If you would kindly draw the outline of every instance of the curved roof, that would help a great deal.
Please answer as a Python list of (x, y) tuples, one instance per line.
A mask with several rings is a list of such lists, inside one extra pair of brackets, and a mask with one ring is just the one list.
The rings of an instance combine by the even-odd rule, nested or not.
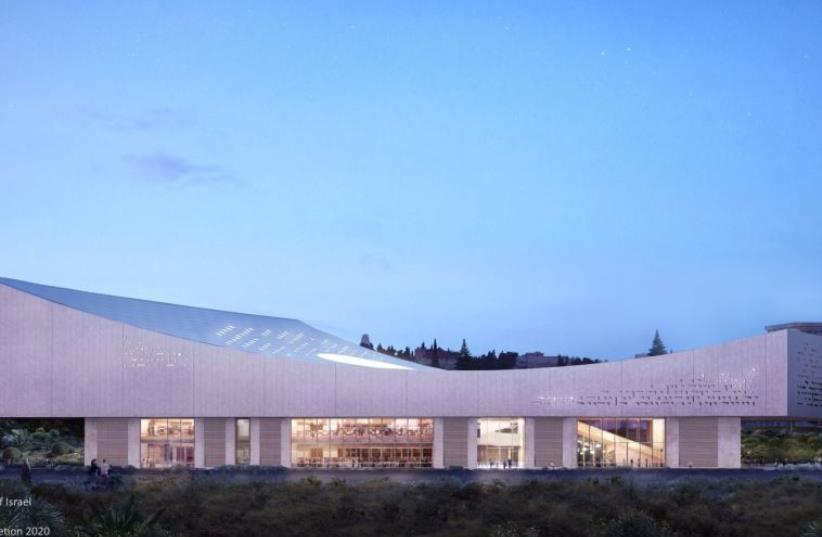
[(334, 362), (358, 366), (387, 369), (432, 369), (416, 363), (387, 356), (365, 348), (314, 328), (299, 320), (231, 312), (113, 296), (49, 286), (0, 277), (1, 284), (58, 304), (104, 318), (175, 337), (202, 343), (280, 358), (289, 358), (320, 362)]

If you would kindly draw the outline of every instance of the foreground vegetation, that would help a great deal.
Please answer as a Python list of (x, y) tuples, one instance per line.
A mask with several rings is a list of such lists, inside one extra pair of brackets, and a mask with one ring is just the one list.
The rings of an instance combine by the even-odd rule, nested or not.
[(32, 467), (52, 465), (83, 465), (83, 420), (76, 419), (54, 420), (14, 420), (0, 420), (0, 464), (18, 464), (27, 459)]
[(748, 464), (789, 463), (810, 463), (822, 461), (822, 430), (818, 429), (796, 430), (790, 430), (786, 428), (768, 427), (743, 430), (741, 439), (742, 447), (742, 462)]
[(56, 484), (39, 484), (28, 490), (17, 480), (0, 481), (0, 496), (17, 497), (32, 493), (36, 505), (15, 515), (11, 509), (0, 510), (0, 526), (47, 524), (52, 535), (183, 536), (228, 537), (232, 536), (395, 535), (529, 537), (706, 536), (822, 536), (815, 521), (822, 519), (822, 483), (788, 475), (769, 481), (752, 480), (682, 479), (675, 483), (662, 479), (642, 484), (623, 478), (530, 482), (520, 485), (443, 482), (432, 484), (402, 485), (382, 479), (354, 486), (339, 480), (325, 483), (309, 477), (296, 482), (274, 483), (230, 483), (211, 477), (184, 472), (157, 477), (137, 477), (112, 491), (90, 492)]

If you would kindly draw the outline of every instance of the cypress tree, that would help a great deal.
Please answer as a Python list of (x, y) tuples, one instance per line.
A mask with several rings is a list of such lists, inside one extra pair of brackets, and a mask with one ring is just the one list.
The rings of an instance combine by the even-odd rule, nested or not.
[(648, 352), (648, 356), (654, 356), (663, 355), (668, 353), (667, 349), (659, 334), (659, 330), (656, 330), (652, 345)]
[(463, 370), (470, 369), (472, 364), (472, 357), (470, 351), (468, 347), (465, 339), (463, 339), (461, 348), (459, 352), (459, 356), (457, 362), (457, 369)]

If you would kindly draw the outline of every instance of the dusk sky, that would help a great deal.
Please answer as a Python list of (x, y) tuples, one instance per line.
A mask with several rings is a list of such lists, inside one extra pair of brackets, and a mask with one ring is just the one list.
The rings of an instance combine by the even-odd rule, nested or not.
[(298, 318), (349, 340), (368, 332), (374, 342), (410, 347), (437, 337), (442, 347), (457, 348), (464, 336), (475, 353), (494, 349), (569, 354), (616, 360), (648, 349), (655, 328), (673, 349), (685, 349), (761, 333), (764, 325), (797, 320), (822, 321), (822, 2), (556, 3), (406, 2), (40, 2), (0, 1), (0, 275), (64, 287), (243, 312)]

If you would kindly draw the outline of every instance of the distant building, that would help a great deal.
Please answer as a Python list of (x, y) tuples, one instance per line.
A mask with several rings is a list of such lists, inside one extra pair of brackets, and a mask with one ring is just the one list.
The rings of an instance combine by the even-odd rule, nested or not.
[(525, 353), (516, 357), (516, 368), (521, 369), (544, 367), (554, 367), (558, 365), (559, 360), (559, 356), (547, 356), (540, 352), (528, 352), (530, 353)]
[[(438, 354), (439, 368), (449, 370), (455, 370), (457, 367), (457, 361), (459, 358), (459, 353), (448, 349), (437, 348), (437, 352)], [(423, 365), (432, 366), (434, 350), (430, 348), (416, 348), (412, 360), (417, 363)]]

